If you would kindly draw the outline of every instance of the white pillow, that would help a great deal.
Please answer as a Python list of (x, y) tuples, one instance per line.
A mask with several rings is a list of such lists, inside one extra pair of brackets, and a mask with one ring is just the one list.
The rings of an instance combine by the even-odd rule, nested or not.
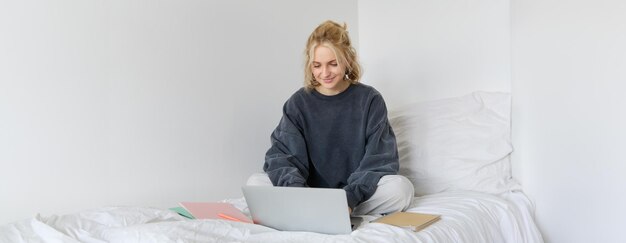
[(475, 92), (465, 96), (419, 103), (390, 111), (389, 116), (391, 125), (396, 135), (400, 159), (400, 174), (405, 176), (414, 184), (416, 196), (452, 190), (469, 190), (490, 193), (498, 193), (519, 188), (518, 184), (511, 177), (510, 153), (512, 152), (510, 123), (510, 94), (497, 92)]

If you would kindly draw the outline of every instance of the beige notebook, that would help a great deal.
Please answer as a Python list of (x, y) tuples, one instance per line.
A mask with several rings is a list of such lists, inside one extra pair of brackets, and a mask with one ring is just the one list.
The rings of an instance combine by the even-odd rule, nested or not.
[(418, 231), (432, 224), (440, 219), (440, 215), (427, 214), (406, 212), (398, 212), (388, 215), (384, 216), (374, 221), (374, 222), (379, 223), (383, 223), (392, 225), (400, 227), (404, 227), (409, 228), (415, 231)]

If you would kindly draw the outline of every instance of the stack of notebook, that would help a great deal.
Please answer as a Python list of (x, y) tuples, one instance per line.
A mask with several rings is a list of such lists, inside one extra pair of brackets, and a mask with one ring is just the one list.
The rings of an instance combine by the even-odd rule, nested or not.
[(180, 202), (180, 207), (170, 208), (172, 210), (185, 217), (192, 219), (222, 219), (241, 222), (252, 223), (252, 220), (245, 215), (239, 210), (229, 203), (209, 202)]

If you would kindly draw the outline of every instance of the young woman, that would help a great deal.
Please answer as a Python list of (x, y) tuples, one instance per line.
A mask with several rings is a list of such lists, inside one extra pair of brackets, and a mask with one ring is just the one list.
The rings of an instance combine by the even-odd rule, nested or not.
[(277, 127), (271, 135), (271, 146), (265, 156), (264, 173), (254, 174), (248, 181), (247, 185), (267, 185), (301, 187), (342, 188), (346, 191), (350, 211), (355, 215), (390, 213), (407, 209), (415, 192), (410, 181), (404, 177), (397, 175), (399, 167), (397, 146), (394, 133), (388, 122), (386, 106), (380, 93), (372, 87), (359, 83), (361, 72), (355, 50), (351, 44), (346, 27), (331, 21), (326, 21), (317, 27), (310, 36), (307, 42), (305, 52), (306, 63), (304, 87), (293, 94), (286, 102), (283, 108), (283, 115)]

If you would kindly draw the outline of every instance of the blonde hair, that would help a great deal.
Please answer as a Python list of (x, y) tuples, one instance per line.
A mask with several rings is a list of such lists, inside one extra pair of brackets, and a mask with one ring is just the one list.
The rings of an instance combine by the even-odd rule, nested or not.
[(325, 46), (332, 50), (337, 58), (338, 63), (346, 68), (346, 74), (343, 79), (354, 84), (359, 82), (361, 75), (361, 67), (357, 58), (356, 51), (352, 46), (349, 37), (346, 23), (342, 26), (335, 22), (328, 20), (318, 26), (311, 34), (308, 39), (305, 50), (304, 87), (309, 90), (314, 89), (315, 87), (320, 85), (320, 83), (316, 81), (311, 69), (314, 56), (314, 51), (317, 46)]

